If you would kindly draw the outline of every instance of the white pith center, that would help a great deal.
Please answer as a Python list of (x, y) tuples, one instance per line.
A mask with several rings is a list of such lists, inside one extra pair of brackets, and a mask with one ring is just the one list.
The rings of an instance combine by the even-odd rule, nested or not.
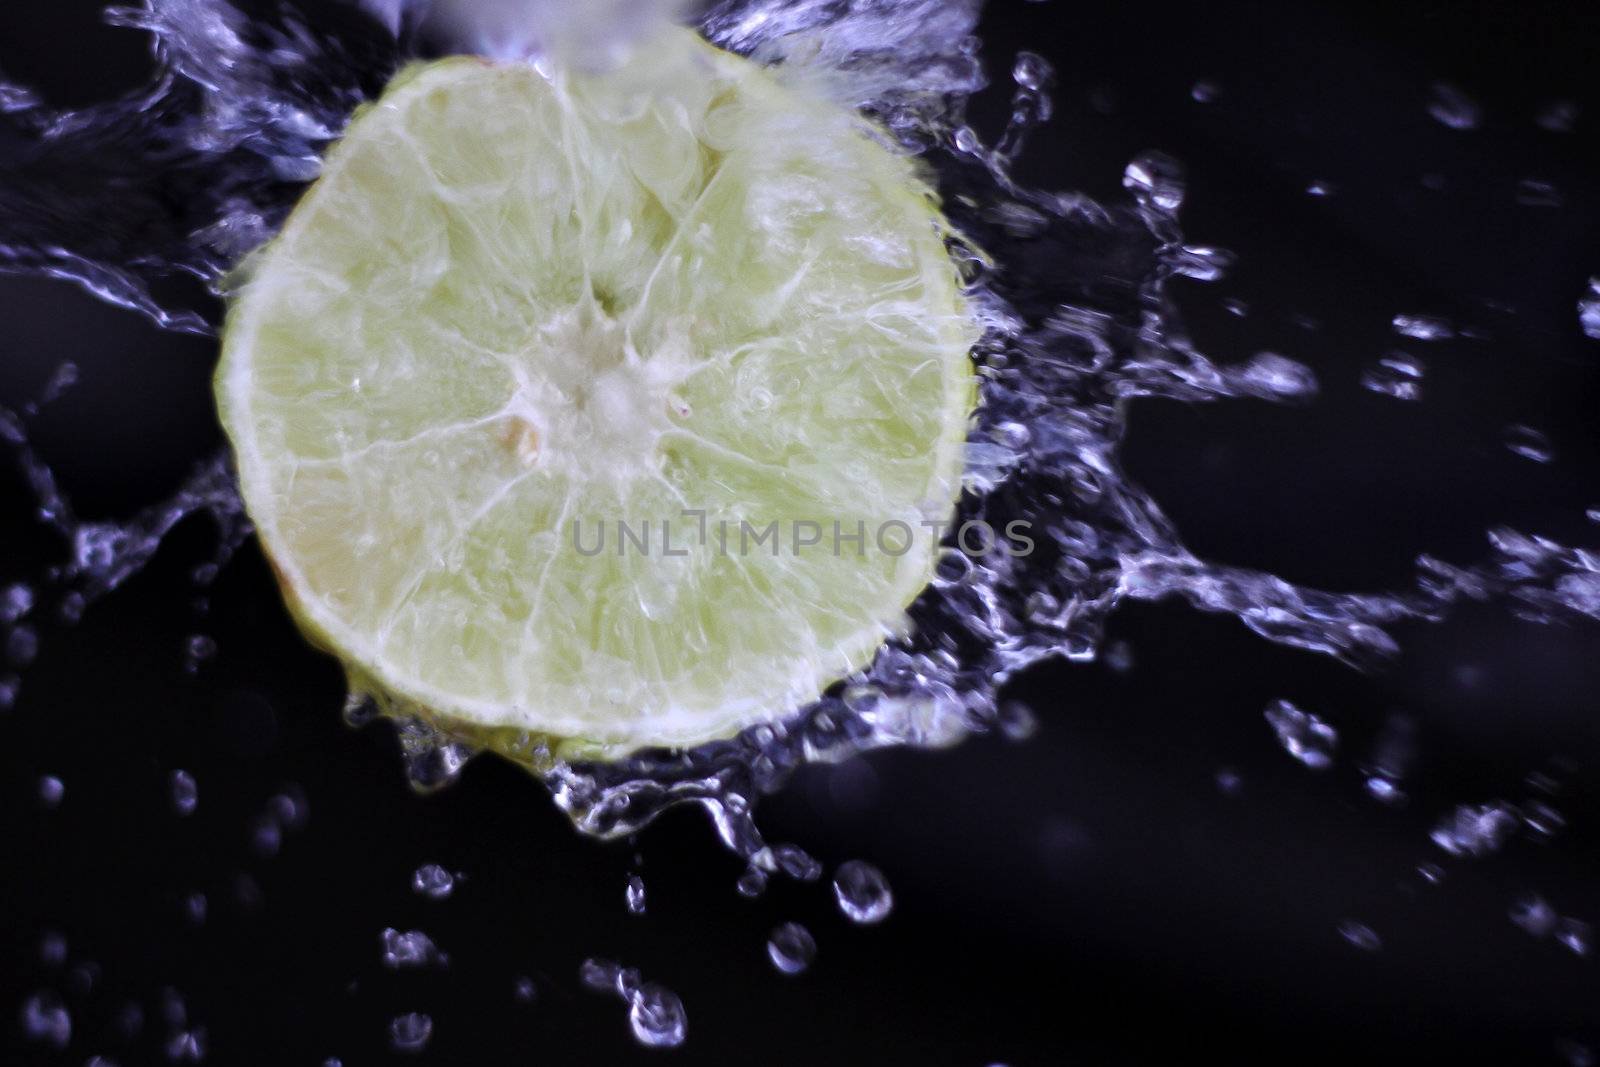
[(661, 436), (673, 426), (673, 418), (688, 416), (688, 407), (675, 397), (674, 387), (684, 374), (684, 362), (668, 350), (645, 358), (635, 347), (627, 329), (591, 299), (562, 310), (536, 331), (523, 355), (512, 364), (513, 388), (506, 410), (510, 420), (501, 431), (501, 440), (528, 467), (539, 465), (557, 473), (589, 479), (608, 477), (623, 483), (646, 471), (659, 471)]

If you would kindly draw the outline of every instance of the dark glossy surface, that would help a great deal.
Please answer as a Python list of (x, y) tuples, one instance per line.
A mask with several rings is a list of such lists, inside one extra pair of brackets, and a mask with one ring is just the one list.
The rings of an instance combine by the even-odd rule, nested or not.
[[(385, 727), (352, 733), (339, 722), (340, 676), (295, 635), (253, 545), (219, 579), (204, 626), (221, 650), (194, 678), (182, 671), (184, 638), (198, 628), (187, 571), (209, 551), (203, 519), (181, 529), (150, 569), (71, 627), (49, 625), (16, 709), (2, 713), (0, 931), (0, 1061), (80, 1063), (97, 1052), (131, 1065), (164, 1061), (161, 989), (179, 989), (217, 1064), (385, 1063), (389, 1017), (420, 1010), (435, 1019), (425, 1063), (1170, 1064), (1214, 1058), (1238, 1063), (1561, 1063), (1558, 1041), (1600, 1042), (1595, 961), (1531, 938), (1506, 918), (1517, 896), (1539, 891), (1562, 913), (1600, 921), (1595, 629), (1531, 627), (1492, 607), (1402, 634), (1407, 650), (1391, 670), (1367, 677), (1177, 606), (1133, 606), (1111, 624), (1134, 654), (1131, 672), (1051, 664), (1016, 685), (1041, 722), (1027, 743), (980, 739), (941, 753), (884, 752), (838, 769), (811, 769), (765, 806), (765, 828), (832, 864), (860, 856), (885, 869), (898, 903), (885, 925), (861, 930), (839, 918), (824, 886), (778, 882), (757, 902), (734, 894), (738, 867), (695, 812), (677, 812), (631, 843), (600, 845), (575, 835), (536, 783), (506, 765), (480, 760), (440, 796), (412, 795)], [(975, 124), (992, 135), (1006, 108), (1005, 72), (1018, 47), (1041, 51), (1057, 65), (1057, 114), (1027, 155), (1029, 181), (1119, 198), (1122, 166), (1138, 150), (1161, 147), (1189, 165), (1188, 237), (1239, 252), (1239, 266), (1220, 286), (1185, 285), (1181, 298), (1200, 347), (1231, 360), (1268, 348), (1304, 359), (1320, 373), (1323, 395), (1310, 407), (1145, 404), (1135, 411), (1125, 462), (1171, 512), (1195, 551), (1335, 589), (1404, 584), (1421, 550), (1463, 563), (1484, 555), (1483, 529), (1497, 523), (1594, 544), (1583, 508), (1600, 503), (1600, 344), (1579, 333), (1574, 302), (1600, 261), (1595, 18), (1575, 5), (1496, 3), (1146, 6), (994, 0), (982, 29), (995, 88), (972, 105)], [(37, 422), (37, 441), (88, 514), (114, 515), (158, 497), (219, 440), (207, 393), (212, 344), (163, 334), (62, 284), (0, 277), (0, 404), (20, 405), (69, 357), (83, 380)], [(0, 7), (0, 70), (71, 103), (138, 82), (143, 41), (129, 31), (93, 30), (92, 4), (12, 3)], [(1550, 844), (1519, 840), (1493, 859), (1448, 863), (1426, 834), (1454, 804), (1526, 797), (1523, 779), (1555, 758), (1573, 764), (1557, 804), (1570, 826)], [(589, 954), (620, 959), (681, 994), (690, 1018), (688, 1045), (668, 1054), (634, 1046), (619, 1002), (580, 990), (576, 967)], [(1357, 767), (1391, 711), (1416, 716), (1421, 752), (1403, 809), (1365, 797)], [(59, 1056), (22, 1043), (16, 1006), (87, 960), (101, 969), (91, 992), (67, 993), (73, 1044)], [(1339, 762), (1316, 775), (1279, 750), (1260, 710), (1282, 696), (1324, 715), (1342, 730)], [(26, 576), (60, 550), (28, 521), (29, 501), (8, 469), (0, 478), (0, 576)], [(1425, 401), (1408, 405), (1359, 389), (1359, 373), (1392, 346), (1426, 359)], [(253, 821), (288, 782), (304, 790), (310, 819), (269, 859), (251, 848)], [(448, 970), (391, 973), (380, 964), (380, 930), (423, 928), (452, 959)], [(766, 933), (787, 919), (807, 923), (820, 946), (811, 972), (786, 979), (765, 958)], [(1429, 311), (1483, 328), (1489, 339), (1416, 346), (1392, 335), (1390, 317)], [(1451, 131), (1424, 111), (1433, 81), (1456, 82), (1484, 107), (1479, 130)], [(1499, 440), (1511, 420), (1539, 426), (1561, 453), (1548, 467), (1513, 456)], [(427, 861), (468, 875), (449, 901), (412, 894), (409, 872)], [(1533, 113), (1555, 97), (1576, 98), (1584, 114), (1566, 136), (1539, 130)], [(1525, 176), (1551, 181), (1566, 194), (1562, 209), (1518, 206), (1514, 186)], [(177, 767), (199, 780), (196, 814), (172, 814), (166, 778)], [(645, 916), (628, 915), (622, 893), (637, 850), (649, 896)], [(143, 1004), (146, 1026), (130, 1046), (114, 1033), (125, 1002)], [(1382, 936), (1381, 951), (1358, 951), (1337, 930), (1354, 918)], [(68, 962), (55, 972), (39, 958), (41, 934), (65, 934)], [(40, 809), (39, 775), (64, 780), (59, 809)], [(205, 925), (193, 925), (182, 902), (193, 891), (209, 895)], [(1416, 876), (1422, 861), (1445, 863), (1442, 886)], [(1220, 310), (1223, 296), (1251, 304), (1243, 320)], [(533, 1004), (512, 995), (522, 975), (537, 983)], [(1210, 104), (1190, 98), (1201, 79), (1220, 90)], [(1224, 767), (1243, 782), (1232, 796), (1215, 783)], [(1304, 195), (1314, 178), (1334, 184), (1330, 199)]]

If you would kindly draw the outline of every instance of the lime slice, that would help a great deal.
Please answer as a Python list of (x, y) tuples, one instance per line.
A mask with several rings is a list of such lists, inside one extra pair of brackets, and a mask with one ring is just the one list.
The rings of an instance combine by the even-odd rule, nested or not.
[(933, 196), (912, 167), (855, 114), (778, 82), (771, 73), (674, 28), (606, 75), (458, 58), (409, 69), (355, 119), (279, 237), (256, 257), (229, 313), (216, 391), (250, 514), (301, 627), (344, 661), (353, 685), (387, 706), (505, 748), (538, 737), (596, 753), (703, 742), (791, 712), (870, 659), (930, 579), (938, 541), (926, 523), (951, 516), (975, 385), (969, 352), (976, 333)]

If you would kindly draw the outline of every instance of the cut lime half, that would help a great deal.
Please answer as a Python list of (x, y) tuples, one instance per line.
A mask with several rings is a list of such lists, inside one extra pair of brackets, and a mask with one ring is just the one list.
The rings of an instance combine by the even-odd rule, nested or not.
[(299, 623), (385, 706), (476, 738), (538, 737), (599, 753), (704, 742), (792, 712), (868, 661), (930, 578), (938, 547), (934, 524), (952, 515), (975, 388), (969, 353), (976, 332), (934, 198), (913, 167), (853, 112), (779, 83), (770, 72), (675, 29), (645, 45), (622, 69), (596, 75), (461, 58), (410, 68), (354, 120), (279, 237), (257, 255), (229, 312), (216, 390), (248, 509)]

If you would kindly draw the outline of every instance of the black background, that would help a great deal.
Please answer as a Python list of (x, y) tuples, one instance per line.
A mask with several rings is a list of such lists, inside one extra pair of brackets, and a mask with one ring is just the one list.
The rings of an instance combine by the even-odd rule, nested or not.
[[(757, 902), (734, 894), (739, 868), (693, 811), (670, 815), (634, 842), (601, 845), (574, 834), (538, 784), (503, 763), (478, 760), (442, 795), (413, 796), (386, 728), (344, 728), (338, 671), (296, 637), (253, 544), (224, 572), (200, 621), (187, 572), (210, 552), (204, 519), (183, 526), (148, 570), (70, 628), (48, 623), (16, 708), (0, 714), (0, 1042), (0, 1063), (163, 1062), (162, 989), (180, 991), (217, 1064), (386, 1063), (387, 1019), (407, 1010), (434, 1016), (427, 1063), (1168, 1064), (1215, 1058), (1237, 1063), (1564, 1063), (1562, 1042), (1600, 1043), (1597, 961), (1530, 937), (1506, 918), (1516, 897), (1538, 891), (1563, 913), (1600, 921), (1596, 628), (1530, 626), (1491, 606), (1401, 634), (1407, 651), (1392, 668), (1369, 676), (1253, 638), (1234, 622), (1167, 605), (1126, 607), (1111, 628), (1133, 650), (1133, 670), (1047, 665), (1013, 687), (1041, 721), (1027, 743), (981, 738), (945, 752), (887, 752), (802, 776), (764, 806), (763, 826), (830, 864), (863, 856), (887, 871), (898, 907), (880, 928), (850, 927), (820, 886), (779, 882)], [(981, 29), (995, 87), (973, 103), (974, 124), (992, 137), (1007, 108), (1006, 74), (1017, 48), (1039, 50), (1057, 65), (1057, 116), (1034, 142), (1022, 172), (1031, 182), (1116, 199), (1127, 158), (1160, 147), (1189, 166), (1188, 236), (1240, 253), (1227, 282), (1185, 287), (1181, 299), (1200, 347), (1228, 361), (1271, 349), (1306, 360), (1322, 377), (1313, 406), (1141, 404), (1124, 456), (1201, 554), (1334, 589), (1371, 589), (1407, 582), (1419, 551), (1466, 563), (1486, 555), (1483, 530), (1499, 522), (1593, 545), (1583, 508), (1600, 503), (1600, 345), (1578, 331), (1575, 302), (1600, 262), (1598, 19), (1592, 5), (1502, 2), (1146, 5), (993, 0)], [(0, 277), (0, 404), (21, 406), (64, 358), (79, 363), (82, 383), (33, 421), (37, 441), (87, 515), (113, 517), (167, 493), (220, 440), (208, 394), (214, 344), (162, 333), (61, 283)], [(140, 35), (98, 26), (95, 4), (21, 0), (0, 6), (0, 70), (62, 104), (85, 103), (139, 84), (149, 61)], [(1426, 832), (1454, 804), (1526, 797), (1525, 776), (1560, 765), (1565, 832), (1476, 862), (1448, 861)], [(579, 990), (576, 967), (589, 954), (621, 959), (680, 993), (690, 1014), (688, 1045), (664, 1054), (633, 1045), (618, 1001)], [(1357, 768), (1388, 714), (1416, 716), (1421, 752), (1400, 810), (1366, 799)], [(1282, 696), (1319, 712), (1342, 730), (1339, 762), (1317, 775), (1279, 750), (1260, 710)], [(0, 480), (0, 575), (26, 578), (61, 552), (29, 519), (30, 501), (9, 469)], [(1421, 405), (1360, 390), (1359, 374), (1392, 346), (1415, 351), (1430, 367)], [(62, 989), (75, 1023), (63, 1053), (24, 1044), (16, 1010), (28, 992)], [(310, 819), (270, 860), (251, 851), (252, 821), (288, 782), (304, 790)], [(392, 973), (380, 966), (378, 936), (384, 926), (425, 929), (452, 958), (448, 970)], [(811, 926), (821, 951), (805, 976), (781, 978), (764, 959), (766, 931), (790, 918)], [(1391, 316), (1436, 311), (1487, 337), (1425, 346), (1394, 337)], [(1451, 131), (1425, 113), (1431, 82), (1456, 83), (1484, 107), (1480, 129)], [(1500, 442), (1509, 421), (1544, 429), (1560, 453), (1548, 467), (1512, 455)], [(408, 877), (424, 861), (467, 873), (450, 901), (417, 898)], [(177, 766), (199, 779), (200, 808), (187, 820), (172, 814), (165, 782)], [(215, 636), (221, 651), (196, 677), (183, 673), (182, 644), (198, 629)], [(1583, 108), (1572, 134), (1542, 131), (1533, 115), (1558, 96)], [(1561, 209), (1518, 205), (1518, 179), (1549, 180), (1566, 195)], [(649, 886), (646, 916), (625, 912), (623, 881), (636, 868)], [(1365, 953), (1337, 933), (1352, 918), (1377, 931), (1384, 947)], [(38, 776), (59, 774), (67, 791), (56, 811), (37, 801)], [(68, 962), (53, 968), (38, 952), (46, 930), (66, 936)], [(130, 1044), (115, 1025), (130, 1000), (148, 1019)], [(211, 900), (205, 925), (190, 923), (182, 899), (199, 890)], [(92, 990), (73, 992), (72, 967), (98, 965)], [(519, 975), (536, 980), (534, 1004), (512, 997)], [(1429, 860), (1447, 869), (1436, 887), (1414, 872)], [(1243, 320), (1221, 311), (1222, 296), (1250, 303)], [(1236, 796), (1216, 786), (1222, 767), (1240, 775)], [(1304, 195), (1313, 178), (1333, 183), (1332, 198)], [(1211, 103), (1190, 97), (1198, 80), (1216, 83)]]

